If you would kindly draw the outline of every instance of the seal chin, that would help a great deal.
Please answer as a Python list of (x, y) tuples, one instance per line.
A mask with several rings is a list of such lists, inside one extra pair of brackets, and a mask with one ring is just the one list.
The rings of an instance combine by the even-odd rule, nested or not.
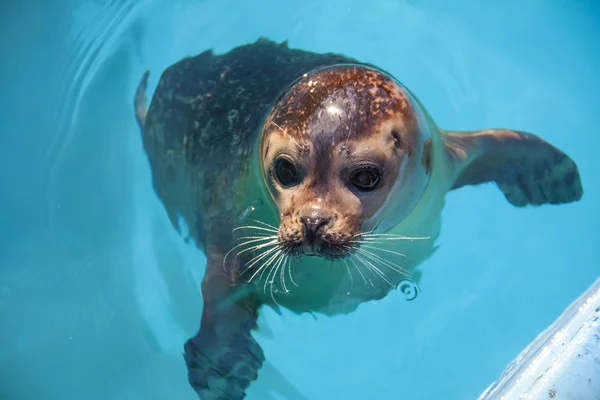
[(306, 241), (303, 244), (302, 249), (304, 254), (310, 256), (318, 256), (320, 252), (320, 244), (315, 242), (311, 243)]
[(287, 255), (300, 258), (303, 257), (319, 257), (333, 261), (343, 259), (352, 255), (353, 251), (353, 247), (348, 244), (336, 243), (331, 243), (325, 240), (319, 239), (321, 240), (309, 241), (305, 240), (305, 241), (294, 243), (285, 243), (281, 245)]

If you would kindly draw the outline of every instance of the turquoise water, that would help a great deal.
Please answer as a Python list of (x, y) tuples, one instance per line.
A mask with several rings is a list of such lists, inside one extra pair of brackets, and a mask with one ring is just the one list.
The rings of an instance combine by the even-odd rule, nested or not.
[(308, 50), (340, 52), (384, 67), (417, 94), (440, 126), (457, 130), (504, 126), (534, 132), (567, 152), (579, 164), (585, 192), (581, 202), (564, 206), (514, 209), (493, 185), (462, 189), (448, 195), (438, 253), (423, 265), (422, 293), (411, 303), (395, 292), (382, 301), (363, 305), (351, 316), (331, 318), (262, 313), (258, 337), (269, 362), (249, 391), (248, 399), (474, 399), (501, 373), (507, 363), (600, 275), (600, 249), (598, 245), (600, 192), (595, 175), (600, 170), (598, 93), (600, 89), (600, 8), (594, 1), (374, 1), (308, 1), (300, 2), (264, 1), (36, 1), (0, 3), (0, 188), (0, 399), (194, 399), (181, 354), (183, 340), (195, 332), (202, 305), (197, 289), (205, 259), (173, 232), (151, 188), (150, 175), (131, 110), (133, 91), (144, 68), (151, 69), (151, 91), (164, 67), (184, 56), (212, 48), (220, 52), (263, 36)]

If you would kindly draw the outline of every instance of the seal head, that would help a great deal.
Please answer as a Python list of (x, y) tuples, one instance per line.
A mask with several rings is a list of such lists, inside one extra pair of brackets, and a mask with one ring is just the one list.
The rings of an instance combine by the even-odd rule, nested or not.
[(264, 125), (260, 146), (261, 166), (266, 185), (280, 213), (279, 244), (291, 255), (316, 255), (331, 259), (343, 258), (351, 254), (360, 235), (393, 227), (407, 215), (422, 196), (429, 181), (429, 158), (427, 142), (430, 136), (430, 129), (415, 99), (392, 77), (377, 69), (354, 65), (334, 65), (305, 74), (288, 89), (276, 102)]

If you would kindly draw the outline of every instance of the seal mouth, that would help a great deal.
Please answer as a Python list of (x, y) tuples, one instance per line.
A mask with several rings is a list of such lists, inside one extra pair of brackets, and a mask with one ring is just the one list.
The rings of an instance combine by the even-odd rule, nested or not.
[(352, 256), (352, 255), (356, 249), (349, 244), (335, 243), (330, 243), (324, 240), (320, 240), (317, 242), (292, 242), (282, 243), (281, 246), (286, 254), (293, 257), (319, 257), (334, 261), (335, 260), (340, 260)]
[(305, 255), (313, 256), (318, 256), (321, 252), (323, 241), (319, 238), (315, 238), (311, 240), (304, 240), (302, 246), (302, 250)]

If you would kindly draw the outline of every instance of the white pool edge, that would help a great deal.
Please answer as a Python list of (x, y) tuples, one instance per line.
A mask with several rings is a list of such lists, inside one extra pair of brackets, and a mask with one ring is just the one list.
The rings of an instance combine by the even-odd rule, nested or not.
[(498, 380), (487, 388), (477, 400), (555, 399), (562, 400), (600, 400), (600, 277), (584, 292), (545, 330), (535, 338), (507, 367)]

